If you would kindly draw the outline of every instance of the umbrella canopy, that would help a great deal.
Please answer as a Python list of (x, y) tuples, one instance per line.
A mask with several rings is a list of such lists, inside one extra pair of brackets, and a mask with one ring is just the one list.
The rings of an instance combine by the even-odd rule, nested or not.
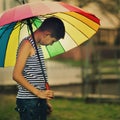
[(29, 19), (32, 25), (34, 31), (38, 28), (44, 20), (44, 19), (49, 17), (52, 16), (56, 17), (62, 20), (65, 26), (66, 31), (65, 36), (65, 38), (60, 40), (49, 46), (41, 46), (42, 48), (45, 59), (48, 58), (53, 57), (59, 54), (61, 54), (75, 47), (76, 47), (87, 40), (95, 34), (98, 29), (100, 25), (100, 21), (97, 17), (90, 13), (88, 13), (77, 7), (61, 2), (39, 2), (35, 3), (29, 3), (15, 7), (2, 13), (0, 17), (0, 67), (13, 66), (14, 66), (16, 59), (16, 52), (19, 44), (22, 39), (27, 36), (30, 35), (30, 31), (25, 19)]

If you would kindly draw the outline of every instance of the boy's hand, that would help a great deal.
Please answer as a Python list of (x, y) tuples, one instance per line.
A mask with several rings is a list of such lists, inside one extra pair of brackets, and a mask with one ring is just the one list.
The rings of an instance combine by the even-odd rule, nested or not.
[(42, 99), (48, 99), (49, 100), (53, 98), (54, 96), (54, 92), (51, 90), (40, 90), (42, 91), (38, 91), (37, 96)]

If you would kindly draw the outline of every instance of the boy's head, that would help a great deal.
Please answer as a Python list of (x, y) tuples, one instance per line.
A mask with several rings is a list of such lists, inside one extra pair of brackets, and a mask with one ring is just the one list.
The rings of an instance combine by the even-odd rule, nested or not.
[(43, 23), (41, 25), (39, 29), (41, 31), (46, 31), (46, 30), (50, 32), (51, 32), (51, 37), (53, 37), (57, 39), (58, 40), (62, 38), (64, 38), (65, 34), (65, 28), (63, 22), (59, 19), (55, 17), (51, 17), (46, 19), (45, 19)]

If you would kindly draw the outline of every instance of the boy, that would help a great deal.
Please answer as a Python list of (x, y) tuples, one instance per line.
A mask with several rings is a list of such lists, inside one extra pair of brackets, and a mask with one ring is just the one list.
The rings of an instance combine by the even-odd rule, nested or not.
[[(41, 63), (43, 67), (41, 68), (40, 63), (37, 56), (35, 46), (31, 35), (23, 40), (19, 46), (17, 54), (17, 58), (13, 73), (13, 78), (18, 84), (18, 92), (16, 102), (17, 106), (16, 110), (19, 112), (21, 120), (45, 120), (47, 119), (46, 115), (47, 103), (46, 101), (52, 99), (54, 96), (54, 94), (52, 90), (47, 90), (45, 86), (45, 82), (42, 71), (43, 68), (43, 70), (45, 74), (46, 79), (47, 79), (46, 68), (45, 69), (44, 59), (43, 55), (42, 50), (39, 46), (38, 48), (39, 56), (41, 59)], [(36, 45), (38, 46), (38, 44), (45, 45), (51, 45), (55, 42), (61, 38), (64, 38), (65, 32), (65, 28), (63, 22), (59, 19), (54, 17), (50, 17), (50, 18), (45, 19), (41, 26), (33, 33), (34, 35)]]

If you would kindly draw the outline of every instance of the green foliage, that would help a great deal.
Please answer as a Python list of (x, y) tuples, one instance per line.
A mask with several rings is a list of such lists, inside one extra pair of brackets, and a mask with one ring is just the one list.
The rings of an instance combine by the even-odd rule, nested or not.
[(84, 0), (79, 0), (80, 4), (80, 7), (82, 7), (92, 2), (95, 2), (99, 4), (103, 9), (104, 10), (106, 10), (114, 14), (119, 14), (120, 10), (120, 0), (86, 0), (82, 1)]

